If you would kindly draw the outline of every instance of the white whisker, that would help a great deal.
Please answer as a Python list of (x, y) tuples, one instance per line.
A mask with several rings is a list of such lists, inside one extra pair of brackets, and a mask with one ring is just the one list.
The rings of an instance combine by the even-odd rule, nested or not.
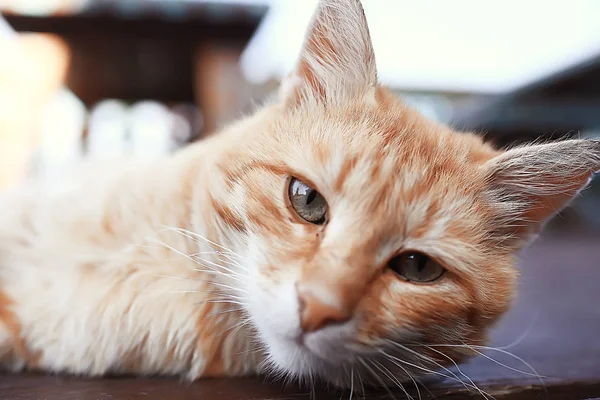
[(392, 358), (404, 364), (424, 371), (436, 375), (441, 376), (447, 379), (454, 380), (462, 384), (466, 390), (469, 390), (468, 386), (478, 389), (474, 382), (472, 385), (468, 385), (453, 372), (429, 357), (412, 350), (400, 344), (390, 340), (386, 341), (399, 348), (404, 351), (408, 352), (418, 357), (435, 366), (448, 372), (451, 376), (446, 375), (437, 371), (432, 370), (409, 362), (392, 356), (384, 352), (387, 356)]
[(532, 319), (529, 325), (522, 334), (518, 337), (512, 342), (507, 345), (499, 347), (497, 347), (497, 349), (502, 350), (508, 350), (516, 346), (522, 342), (529, 333), (530, 333), (538, 319), (540, 314), (540, 313), (539, 309), (538, 311)]
[[(208, 268), (211, 268), (208, 266), (210, 266), (224, 270), (231, 274), (232, 278), (234, 276), (242, 277), (239, 273), (229, 268), (222, 265), (220, 265), (209, 260), (204, 259), (192, 256), (190, 256), (190, 259)], [(207, 263), (208, 265), (201, 264), (202, 263)]]
[(385, 389), (388, 393), (392, 399), (396, 399), (396, 398), (392, 392), (390, 391), (388, 387), (384, 382), (379, 376), (379, 375), (375, 373), (363, 359), (359, 357), (357, 359), (364, 367), (381, 385), (381, 387)]
[(244, 308), (240, 307), (236, 307), (238, 308), (232, 308), (224, 310), (213, 312), (207, 315), (210, 317), (225, 314), (240, 311), (244, 311)]
[(351, 378), (350, 385), (351, 387), (349, 396), (349, 400), (351, 400), (353, 399), (354, 387), (354, 367), (352, 364), (351, 369)]
[(232, 250), (227, 248), (224, 246), (214, 242), (196, 233), (183, 228), (164, 226), (165, 229), (173, 231), (198, 242), (197, 238), (207, 243), (212, 246), (215, 246), (221, 249), (230, 254), (242, 259), (243, 258)]
[(224, 299), (209, 299), (211, 300), (206, 300), (195, 304), (200, 305), (208, 303), (213, 303), (217, 304), (222, 303), (230, 304), (234, 304), (242, 306), (244, 306), (246, 305), (242, 303), (234, 300)]
[[(159, 244), (181, 256), (197, 264), (207, 268), (214, 273), (222, 275), (234, 280), (240, 281), (242, 283), (244, 282), (239, 276), (236, 272), (226, 267), (221, 266), (208, 260), (199, 260), (183, 252), (164, 242), (158, 241)], [(222, 271), (215, 269), (216, 268), (220, 268), (225, 270), (230, 273), (225, 273)], [(200, 270), (196, 269), (200, 272), (209, 272), (205, 270)], [(210, 265), (205, 265), (201, 263), (207, 263)], [(211, 269), (211, 266), (216, 267)]]
[[(466, 390), (469, 390), (469, 385), (463, 381), (450, 371), (445, 368), (438, 363), (438, 366), (445, 369), (455, 377), (450, 376), (428, 368), (420, 366), (398, 358), (382, 351), (382, 353), (393, 363), (398, 366), (395, 362), (399, 362), (412, 367), (423, 371), (429, 374), (440, 376), (450, 380), (454, 380), (459, 383), (460, 383), (464, 386)], [(472, 386), (474, 388), (476, 387)]]
[[(456, 367), (458, 371), (469, 383), (465, 382), (461, 379), (453, 372), (433, 359), (408, 348), (398, 343), (389, 340), (387, 341), (403, 350), (415, 355), (420, 358), (444, 370), (453, 376), (451, 377), (447, 376), (436, 371), (428, 370), (435, 375), (439, 375), (451, 380), (461, 383), (466, 390), (469, 391), (469, 387), (478, 391), (484, 399), (493, 398), (493, 396), (479, 388), (472, 379), (461, 370), (455, 361), (448, 356), (425, 345), (420, 345), (429, 348), (429, 350), (441, 355), (447, 359)], [(418, 366), (407, 362), (394, 357), (397, 360), (408, 365), (411, 365), (417, 368), (421, 368)]]
[(455, 367), (459, 373), (469, 381), (480, 393), (483, 397), (487, 399), (489, 397), (494, 398), (493, 396), (479, 388), (469, 376), (463, 372), (455, 361), (449, 356), (445, 354), (444, 353), (434, 349), (429, 346), (425, 346), (431, 351), (433, 351), (449, 360)]
[(200, 293), (202, 291), (194, 290), (168, 290), (164, 291), (160, 291), (155, 293), (163, 293), (180, 294)]
[(171, 279), (178, 280), (195, 281), (195, 279), (185, 277), (175, 276), (165, 275), (148, 272), (143, 272), (143, 274), (160, 278)]
[(414, 399), (406, 390), (400, 381), (384, 366), (381, 363), (377, 362), (373, 362), (373, 365), (377, 368), (393, 382), (397, 385), (410, 400), (414, 400)]
[(242, 302), (246, 300), (245, 298), (227, 293), (225, 293), (217, 291), (218, 292), (212, 291), (208, 291), (210, 292), (203, 292), (203, 293), (211, 295), (221, 295), (229, 299), (237, 300)]
[(193, 271), (205, 273), (215, 275), (219, 275), (237, 281), (241, 283), (244, 283), (244, 281), (231, 275), (217, 270), (211, 269), (194, 268)]
[(207, 283), (220, 287), (230, 290), (246, 294), (250, 294), (247, 291), (240, 288), (234, 287), (223, 283), (212, 281), (201, 280), (200, 283)]
[(402, 365), (397, 365), (398, 367), (402, 369), (407, 376), (411, 379), (414, 385), (418, 395), (419, 399), (420, 400), (422, 400), (422, 398), (418, 385), (416, 381), (413, 377), (408, 371), (408, 370), (401, 366)]
[(248, 318), (247, 318), (237, 322), (237, 323), (229, 327), (216, 335), (216, 337), (219, 337), (231, 330), (234, 330), (231, 332), (235, 332), (248, 324), (252, 321)]
[[(467, 348), (487, 359), (510, 370), (526, 375), (535, 377), (541, 380), (542, 378), (551, 379), (553, 378), (551, 377), (539, 375), (536, 370), (528, 363), (520, 357), (512, 353), (502, 349), (492, 347), (473, 345), (462, 344), (460, 345), (442, 345), (436, 344), (438, 345), (430, 345), (427, 347), (448, 347)], [(508, 366), (477, 350), (477, 349), (486, 350), (496, 351), (509, 356), (519, 361), (529, 368), (532, 372), (523, 371), (519, 369)]]
[(359, 380), (361, 389), (361, 395), (364, 396), (365, 394), (365, 389), (361, 374), (359, 373), (358, 372), (357, 376)]

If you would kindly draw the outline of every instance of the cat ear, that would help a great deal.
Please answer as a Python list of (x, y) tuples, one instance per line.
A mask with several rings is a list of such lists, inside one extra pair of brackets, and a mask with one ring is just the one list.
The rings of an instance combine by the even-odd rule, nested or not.
[(528, 240), (530, 236), (538, 233), (544, 223), (560, 211), (583, 189), (588, 185), (594, 173), (600, 171), (600, 140), (567, 140), (559, 142), (515, 148), (493, 158), (484, 164), (489, 182), (488, 186), (497, 216), (496, 228), (502, 231), (502, 235), (509, 235), (522, 240)]
[(312, 21), (295, 68), (282, 83), (280, 91), (281, 100), (287, 105), (292, 107), (307, 101), (315, 100), (329, 103), (346, 100), (352, 100), (365, 96), (375, 97), (377, 78), (375, 59), (367, 23), (363, 9), (359, 0), (321, 0)]

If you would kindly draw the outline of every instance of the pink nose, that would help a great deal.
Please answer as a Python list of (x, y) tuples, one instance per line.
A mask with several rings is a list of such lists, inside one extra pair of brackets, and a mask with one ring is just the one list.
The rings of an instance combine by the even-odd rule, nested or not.
[(315, 294), (308, 290), (304, 290), (300, 287), (298, 292), (300, 307), (300, 325), (304, 332), (313, 332), (321, 329), (329, 325), (334, 324), (343, 323), (351, 318), (351, 311), (346, 310), (342, 307), (330, 304), (318, 298)]

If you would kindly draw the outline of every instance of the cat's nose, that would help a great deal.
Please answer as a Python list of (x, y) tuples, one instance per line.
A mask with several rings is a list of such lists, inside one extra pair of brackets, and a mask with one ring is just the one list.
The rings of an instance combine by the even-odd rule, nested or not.
[(347, 310), (341, 303), (340, 305), (335, 297), (322, 294), (320, 295), (316, 292), (305, 286), (298, 286), (297, 289), (300, 308), (300, 326), (304, 332), (313, 332), (321, 329), (329, 325), (343, 323), (351, 318), (351, 311)]

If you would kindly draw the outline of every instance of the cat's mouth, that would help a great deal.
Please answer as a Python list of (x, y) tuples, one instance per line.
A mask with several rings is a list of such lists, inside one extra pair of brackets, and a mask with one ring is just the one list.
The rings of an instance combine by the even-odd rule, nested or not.
[(354, 359), (354, 351), (348, 346), (349, 338), (344, 333), (336, 330), (328, 331), (304, 332), (296, 336), (293, 340), (295, 346), (297, 346), (298, 350), (306, 354), (329, 364), (343, 364)]

